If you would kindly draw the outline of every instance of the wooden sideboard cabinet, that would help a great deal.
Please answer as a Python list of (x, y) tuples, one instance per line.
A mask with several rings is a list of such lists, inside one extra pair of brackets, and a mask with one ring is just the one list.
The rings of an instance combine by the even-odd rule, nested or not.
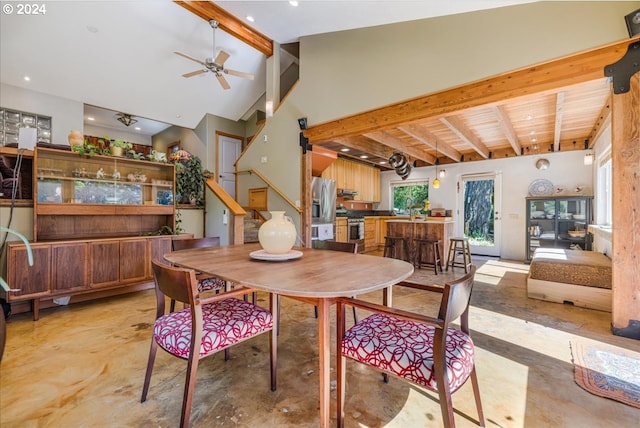
[(16, 312), (23, 310), (26, 302), (30, 303), (34, 320), (38, 320), (41, 303), (51, 306), (55, 298), (70, 297), (73, 302), (124, 293), (153, 287), (152, 258), (162, 260), (164, 254), (172, 250), (171, 239), (178, 239), (192, 235), (157, 235), (175, 230), (175, 168), (173, 164), (99, 155), (87, 156), (69, 151), (37, 147), (34, 152), (33, 165), (33, 183), (34, 241), (32, 245), (34, 266), (28, 265), (26, 245), (18, 242), (8, 244), (7, 261), (7, 280), (13, 290), (1, 296), (9, 303), (20, 307)]
[(83, 300), (94, 297), (101, 297), (135, 291), (153, 287), (153, 275), (150, 262), (153, 257), (162, 261), (162, 256), (172, 248), (171, 240), (191, 236), (187, 234), (174, 236), (127, 237), (97, 240), (60, 241), (32, 243), (32, 248), (34, 259), (34, 266), (28, 266), (26, 246), (17, 242), (8, 244), (7, 269), (8, 282), (14, 290), (3, 297), (10, 303), (30, 301), (34, 320), (39, 318), (40, 303), (66, 296), (84, 296)]

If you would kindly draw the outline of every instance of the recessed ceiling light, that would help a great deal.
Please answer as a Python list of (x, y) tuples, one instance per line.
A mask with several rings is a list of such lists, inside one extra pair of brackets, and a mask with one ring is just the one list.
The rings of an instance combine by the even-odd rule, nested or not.
[(536, 142), (537, 140), (538, 139), (534, 137), (532, 138), (531, 139), (532, 142)]
[(531, 132), (530, 130), (530, 135), (535, 135), (536, 133), (535, 129), (534, 131), (533, 129)]
[(87, 117), (87, 120), (89, 121), (93, 121), (96, 119), (93, 117)]
[(362, 159), (366, 159), (369, 157), (366, 155), (360, 155), (360, 158)]
[(379, 164), (382, 165), (386, 164), (388, 162), (384, 161), (380, 161)]
[(245, 17), (247, 18), (246, 19), (250, 22), (255, 22), (255, 18), (253, 16), (249, 15)]
[(178, 114), (177, 113), (176, 118), (181, 118), (181, 116), (182, 115)]
[(297, 7), (299, 4), (299, 2), (297, 1), (289, 1), (289, 4), (292, 6)]
[(92, 33), (96, 33), (98, 32), (98, 28), (94, 26), (89, 25), (85, 27), (87, 28), (87, 30)]
[(134, 129), (139, 131), (142, 129), (140, 127), (135, 127)]
[(24, 76), (24, 80), (26, 81), (30, 81), (31, 80), (29, 76)]
[(347, 152), (351, 150), (348, 148), (342, 148), (341, 151), (343, 152)]
[(525, 116), (525, 119), (528, 120), (532, 120), (533, 118), (534, 117), (530, 114), (529, 114)]

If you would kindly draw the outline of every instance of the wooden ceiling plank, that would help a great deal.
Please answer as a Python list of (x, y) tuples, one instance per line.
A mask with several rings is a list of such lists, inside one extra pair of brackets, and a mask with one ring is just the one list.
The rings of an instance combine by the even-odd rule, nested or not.
[(459, 117), (453, 116), (444, 117), (439, 119), (443, 123), (463, 141), (470, 146), (485, 159), (489, 159), (490, 151), (486, 146), (464, 123)]
[(385, 159), (389, 159), (393, 153), (393, 149), (363, 136), (359, 136), (355, 137), (346, 137), (335, 141), (349, 148), (367, 153)]
[(611, 122), (611, 112), (612, 98), (610, 94), (601, 111), (596, 122), (593, 130), (590, 135), (589, 139), (588, 148), (592, 149), (599, 138), (607, 127)]
[(563, 109), (565, 93), (560, 91), (556, 96), (555, 120), (554, 131), (554, 138), (553, 142), (554, 152), (560, 152), (560, 140), (562, 128)]
[(473, 83), (404, 101), (371, 111), (357, 114), (310, 127), (304, 132), (312, 144), (346, 136), (352, 136), (397, 127), (404, 124), (429, 118), (440, 118), (457, 111), (492, 103), (503, 103), (505, 99), (511, 99), (603, 78), (604, 67), (617, 61), (626, 53), (628, 45), (634, 40), (623, 40), (608, 45), (489, 78)]
[(522, 147), (517, 137), (515, 130), (507, 112), (504, 106), (500, 105), (494, 105), (489, 107), (491, 108), (498, 120), (500, 127), (511, 146), (516, 156), (520, 156), (522, 153)]
[(413, 124), (403, 126), (399, 126), (398, 129), (415, 139), (434, 149), (437, 147), (439, 152), (440, 152), (455, 162), (460, 162), (462, 159), (462, 154), (458, 151), (447, 144), (425, 128), (421, 126)]
[(269, 38), (246, 24), (241, 20), (234, 16), (211, 1), (174, 1), (175, 3), (208, 22), (213, 19), (219, 22), (219, 28), (252, 47), (262, 53), (267, 57), (273, 56), (273, 41)]
[(382, 131), (381, 132), (369, 133), (365, 133), (364, 136), (392, 148), (396, 151), (398, 151), (417, 159), (421, 160), (430, 164), (435, 164), (436, 160), (434, 156), (427, 153), (415, 147), (407, 145), (405, 141), (386, 132)]

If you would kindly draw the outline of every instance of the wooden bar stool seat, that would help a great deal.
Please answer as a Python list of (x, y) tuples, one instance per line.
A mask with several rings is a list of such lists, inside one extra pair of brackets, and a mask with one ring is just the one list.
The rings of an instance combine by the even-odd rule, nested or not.
[(441, 240), (437, 239), (419, 238), (414, 239), (416, 254), (414, 265), (420, 269), (421, 269), (423, 265), (427, 267), (433, 267), (436, 275), (438, 274), (438, 267), (442, 273), (443, 271), (442, 262), (439, 248)]
[(401, 237), (385, 236), (385, 243), (383, 255), (384, 257), (400, 259), (405, 261), (410, 262), (411, 257), (407, 238)]
[[(447, 272), (450, 266), (453, 270), (456, 267), (463, 267), (466, 274), (470, 269), (472, 264), (470, 248), (468, 238), (451, 238), (449, 248), (446, 265)], [(462, 261), (458, 260), (458, 256), (462, 256)]]

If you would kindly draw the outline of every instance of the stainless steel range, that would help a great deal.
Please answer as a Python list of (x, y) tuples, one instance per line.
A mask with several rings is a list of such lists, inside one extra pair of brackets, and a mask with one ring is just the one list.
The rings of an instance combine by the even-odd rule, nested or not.
[(347, 218), (347, 234), (348, 242), (354, 242), (358, 243), (358, 252), (364, 251), (364, 217), (357, 217), (355, 218)]

